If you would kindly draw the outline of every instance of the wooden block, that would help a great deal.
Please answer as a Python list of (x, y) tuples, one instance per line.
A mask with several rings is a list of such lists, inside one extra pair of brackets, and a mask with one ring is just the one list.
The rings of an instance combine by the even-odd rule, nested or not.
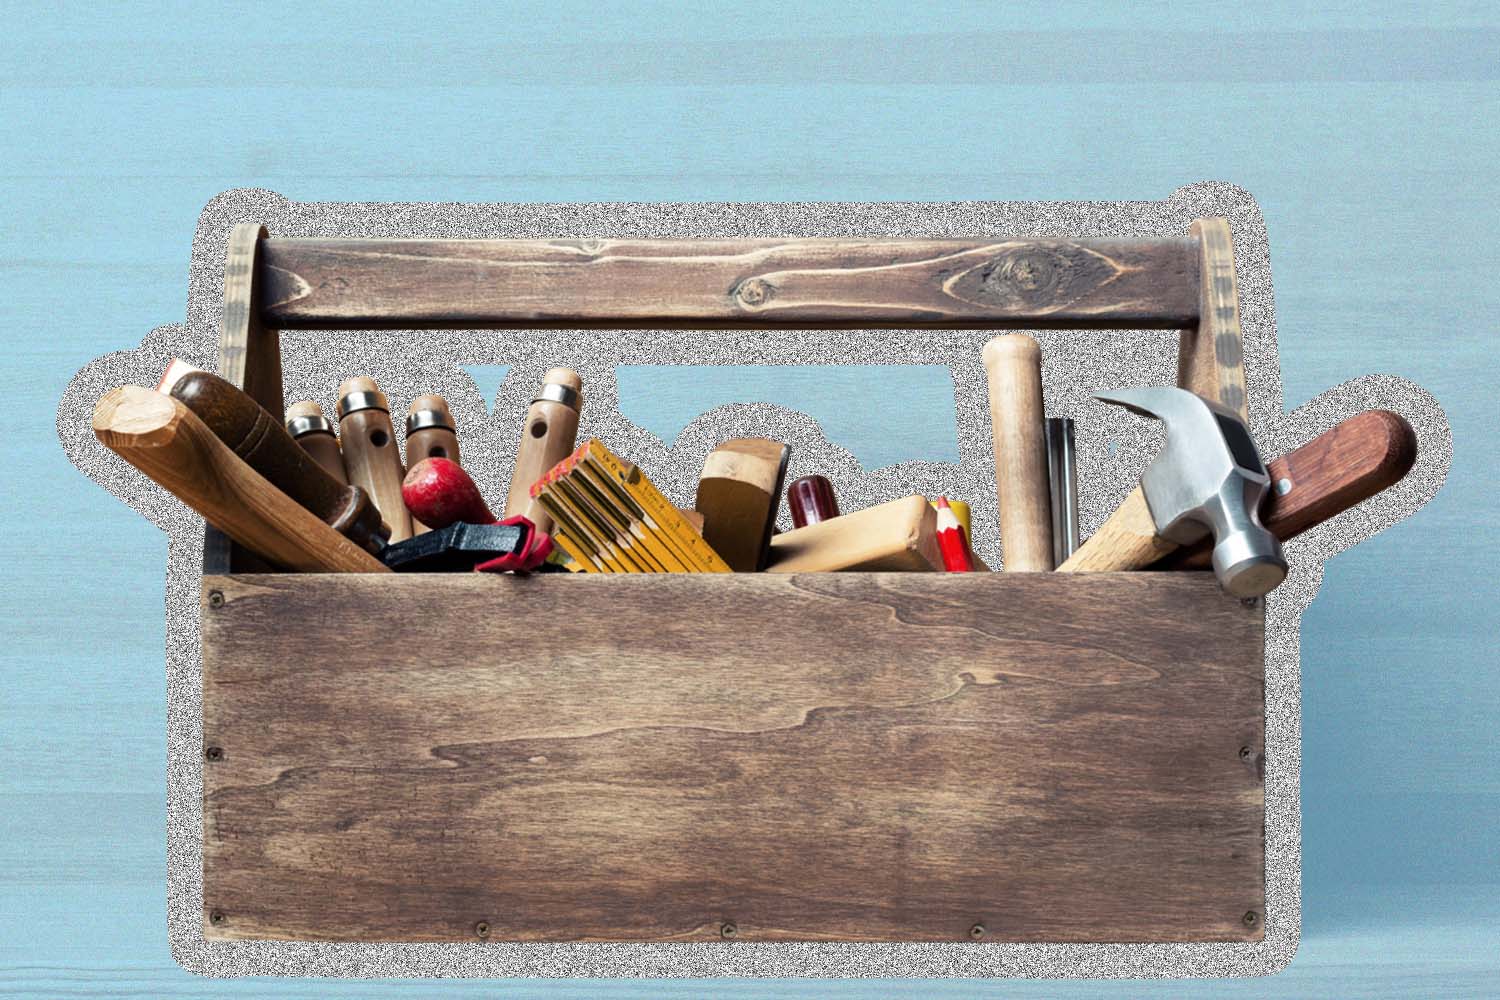
[[(204, 933), (210, 938), (476, 942), (475, 923), (487, 922), (490, 940), (718, 941), (722, 922), (735, 922), (740, 940), (965, 941), (977, 922), (989, 941), (1260, 941), (1264, 922), (1262, 611), (1222, 595), (1210, 573), (1141, 573), (1065, 577), (1053, 574), (560, 575), (308, 576), (268, 574), (204, 579), (224, 597), (203, 610)], [(389, 642), (388, 626), (416, 608), (443, 645)]]
[(890, 502), (774, 536), (771, 541), (771, 559), (766, 571), (773, 573), (796, 573), (853, 570), (876, 571), (943, 571), (943, 562), (935, 535), (936, 514), (924, 496), (913, 496)]
[(727, 441), (715, 448), (706, 458), (697, 489), (695, 509), (703, 515), (703, 537), (735, 572), (759, 571), (765, 568), (790, 450), (784, 443), (764, 438), (742, 438)]

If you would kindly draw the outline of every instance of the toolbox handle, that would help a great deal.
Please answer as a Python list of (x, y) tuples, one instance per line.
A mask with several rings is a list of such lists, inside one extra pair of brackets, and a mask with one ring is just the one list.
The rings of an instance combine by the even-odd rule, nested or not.
[[(284, 408), (279, 337), (280, 329), (735, 328), (1040, 328), (1179, 329), (1178, 384), (1247, 416), (1242, 335), (1230, 228), (1226, 219), (1195, 220), (1185, 237), (1134, 239), (482, 239), (478, 240), (272, 238), (260, 223), (238, 223), (228, 238), (219, 373), (279, 416)], [(227, 566), (228, 544), (211, 531), (205, 565)]]

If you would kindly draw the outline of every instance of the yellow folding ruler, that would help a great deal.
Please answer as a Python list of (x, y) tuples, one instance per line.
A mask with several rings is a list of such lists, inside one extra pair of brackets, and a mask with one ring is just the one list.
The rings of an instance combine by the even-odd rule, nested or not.
[(728, 566), (669, 501), (636, 466), (620, 459), (596, 439), (589, 440), (530, 487), (531, 495), (556, 523), (555, 541), (573, 560), (573, 569), (585, 572), (732, 572)]

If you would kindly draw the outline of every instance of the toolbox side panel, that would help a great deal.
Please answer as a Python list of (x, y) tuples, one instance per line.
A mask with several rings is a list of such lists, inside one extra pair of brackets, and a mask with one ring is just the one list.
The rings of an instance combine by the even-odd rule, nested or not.
[[(441, 576), (287, 575), (207, 576), (204, 581), (204, 932), (210, 937), (381, 941), (794, 939), (1057, 941), (1258, 941), (1264, 914), (1263, 611), (1222, 595), (1209, 573), (1049, 574), (848, 574), (791, 575)], [(418, 605), (430, 621), (421, 631), (405, 623)]]

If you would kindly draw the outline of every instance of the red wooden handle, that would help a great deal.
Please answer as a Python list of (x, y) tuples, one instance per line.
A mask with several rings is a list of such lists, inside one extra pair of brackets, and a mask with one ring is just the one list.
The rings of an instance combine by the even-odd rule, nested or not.
[(456, 522), (491, 524), (497, 520), (487, 506), (475, 483), (463, 468), (449, 459), (435, 457), (421, 460), (407, 473), (402, 485), (403, 500), (409, 512), (423, 524), (435, 530), (444, 528)]
[[(1415, 433), (1403, 417), (1387, 410), (1369, 410), (1343, 421), (1302, 447), (1267, 464), (1274, 488), (1261, 511), (1261, 520), (1278, 539), (1287, 540), (1335, 516), (1400, 480), (1413, 466), (1418, 448)], [(1211, 543), (1207, 543), (1175, 551), (1154, 565), (1152, 569), (1200, 569), (1210, 567)], [(1291, 487), (1285, 492), (1280, 492), (1286, 483)]]

